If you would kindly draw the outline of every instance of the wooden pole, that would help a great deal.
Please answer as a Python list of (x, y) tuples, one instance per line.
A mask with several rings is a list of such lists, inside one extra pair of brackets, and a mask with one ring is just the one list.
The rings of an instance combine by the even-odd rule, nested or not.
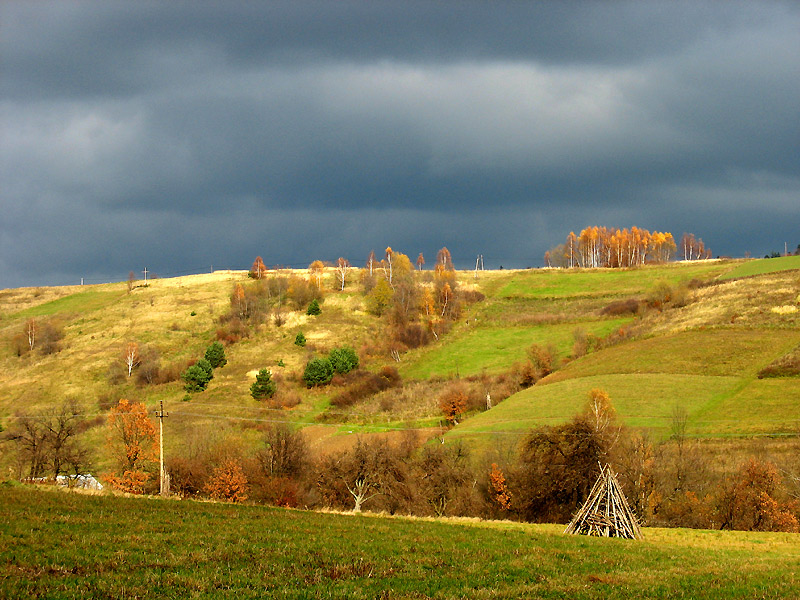
[(160, 462), (160, 493), (162, 496), (168, 494), (168, 489), (165, 483), (164, 457), (163, 442), (163, 418), (169, 415), (164, 412), (163, 405), (163, 401), (159, 402), (160, 407), (156, 414), (159, 420), (159, 438), (160, 454), (159, 458)]

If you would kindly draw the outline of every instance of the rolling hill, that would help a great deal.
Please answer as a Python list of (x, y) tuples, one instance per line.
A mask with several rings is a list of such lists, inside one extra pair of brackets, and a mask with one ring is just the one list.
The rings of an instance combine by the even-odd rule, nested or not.
[[(800, 347), (800, 277), (794, 257), (766, 260), (677, 263), (626, 270), (531, 270), (458, 273), (461, 287), (480, 291), (486, 298), (468, 307), (449, 333), (427, 346), (404, 353), (397, 364), (387, 356), (362, 356), (368, 370), (395, 363), (406, 383), (391, 403), (368, 399), (344, 411), (329, 405), (336, 388), (306, 389), (296, 382), (307, 359), (343, 344), (363, 350), (383, 334), (382, 320), (367, 312), (357, 283), (337, 292), (329, 272), (322, 315), (310, 318), (303, 310), (287, 311), (283, 327), (267, 324), (255, 327), (249, 336), (227, 347), (228, 365), (217, 371), (207, 391), (187, 397), (180, 381), (141, 386), (120, 375), (122, 350), (130, 340), (158, 351), (163, 364), (181, 365), (198, 358), (215, 338), (220, 316), (227, 313), (234, 284), (247, 284), (247, 272), (230, 271), (137, 283), (129, 293), (125, 284), (0, 290), (0, 417), (7, 428), (18, 412), (43, 410), (69, 397), (81, 402), (94, 424), (85, 434), (102, 455), (104, 414), (119, 397), (141, 400), (153, 408), (161, 400), (171, 412), (167, 440), (179, 449), (199, 429), (237, 429), (245, 444), (258, 425), (279, 420), (306, 427), (318, 450), (341, 442), (354, 432), (390, 432), (410, 428), (437, 433), (441, 419), (435, 396), (437, 383), (456, 377), (497, 377), (525, 358), (529, 345), (551, 346), (564, 365), (536, 385), (513, 396), (488, 411), (474, 413), (447, 434), (485, 447), (493, 437), (516, 436), (538, 425), (566, 421), (581, 408), (587, 390), (598, 387), (608, 390), (623, 422), (662, 437), (667, 434), (672, 410), (678, 404), (688, 410), (690, 435), (708, 437), (797, 434), (800, 402), (800, 377), (757, 378), (763, 368)], [(14, 340), (30, 317), (57, 322), (64, 332), (60, 352), (15, 354)], [(256, 369), (270, 367), (282, 387), (294, 389), (299, 403), (290, 409), (271, 408), (252, 399), (248, 391)], [(633, 300), (640, 306), (666, 288), (676, 297), (660, 306), (616, 314), (603, 311), (612, 304)], [(582, 356), (572, 356), (576, 330), (596, 343), (596, 348)], [(295, 334), (302, 331), (309, 341), (305, 349), (294, 345)]]

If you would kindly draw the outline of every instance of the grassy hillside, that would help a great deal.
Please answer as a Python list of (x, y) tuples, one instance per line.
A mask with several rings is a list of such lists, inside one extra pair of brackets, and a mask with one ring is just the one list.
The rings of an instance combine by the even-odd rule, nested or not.
[(766, 380), (757, 379), (760, 371), (775, 360), (795, 352), (800, 344), (800, 279), (796, 271), (775, 271), (745, 280), (737, 280), (696, 289), (687, 305), (653, 312), (637, 321), (643, 334), (574, 360), (529, 389), (512, 397), (490, 411), (472, 417), (448, 435), (480, 441), (480, 445), (491, 445), (493, 439), (509, 435), (507, 431), (523, 432), (535, 426), (565, 422), (582, 409), (589, 389), (600, 388), (608, 391), (624, 424), (649, 429), (659, 438), (668, 434), (674, 408), (681, 405), (688, 413), (688, 433), (694, 436), (767, 435), (796, 434), (800, 429), (800, 377), (782, 377)]
[(0, 597), (181, 598), (548, 598), (787, 598), (800, 596), (800, 538), (795, 534), (646, 529), (641, 542), (562, 535), (562, 526), (476, 521), (441, 521), (316, 513), (260, 507), (100, 496), (6, 486), (0, 487)]
[[(362, 401), (345, 410), (329, 406), (337, 388), (304, 389), (296, 380), (307, 360), (340, 344), (365, 349), (383, 334), (383, 321), (364, 311), (364, 299), (354, 282), (343, 292), (335, 291), (330, 272), (321, 316), (309, 318), (303, 310), (288, 311), (282, 328), (269, 323), (255, 328), (249, 337), (227, 347), (228, 366), (217, 370), (209, 389), (186, 400), (182, 381), (140, 387), (122, 375), (122, 351), (129, 340), (158, 350), (163, 365), (179, 367), (200, 356), (216, 335), (220, 316), (228, 312), (233, 285), (248, 282), (246, 273), (232, 271), (142, 282), (129, 293), (125, 283), (0, 291), (0, 417), (7, 428), (18, 411), (45, 410), (70, 397), (81, 403), (92, 422), (86, 438), (98, 451), (99, 468), (103, 469), (103, 423), (109, 405), (121, 397), (143, 401), (151, 408), (163, 400), (171, 414), (167, 431), (167, 447), (180, 449), (202, 432), (215, 439), (231, 434), (249, 444), (263, 424), (279, 421), (306, 427), (315, 450), (335, 446), (352, 432), (395, 432), (426, 427), (433, 435), (441, 420), (437, 400), (444, 379), (507, 372), (515, 362), (525, 360), (529, 345), (552, 346), (566, 365), (536, 386), (462, 422), (450, 435), (486, 440), (490, 432), (523, 431), (530, 427), (569, 419), (580, 407), (587, 390), (594, 386), (608, 389), (624, 423), (665, 434), (674, 405), (686, 406), (693, 435), (722, 436), (796, 432), (800, 377), (758, 380), (758, 370), (800, 347), (800, 277), (791, 258), (759, 261), (709, 261), (652, 266), (628, 270), (524, 270), (457, 274), (462, 287), (481, 291), (486, 299), (468, 307), (451, 331), (429, 345), (403, 354), (397, 364), (387, 356), (361, 357), (367, 369), (377, 370), (385, 364), (397, 365), (405, 381), (404, 388)], [(44, 356), (37, 352), (16, 357), (13, 341), (30, 317), (59, 322), (65, 334), (60, 352)], [(293, 389), (300, 403), (288, 409), (271, 408), (250, 398), (249, 388), (257, 369), (270, 368), (283, 389)], [(624, 314), (604, 314), (601, 310), (617, 300), (646, 300), (656, 287), (666, 285), (686, 296), (682, 305)], [(572, 358), (575, 330), (596, 340), (623, 333), (617, 344)], [(295, 335), (302, 330), (309, 342), (304, 349), (294, 345)]]
[(788, 270), (796, 270), (800, 269), (800, 256), (788, 256), (768, 259), (762, 259), (747, 261), (735, 268), (724, 274), (722, 278), (727, 279), (747, 277)]

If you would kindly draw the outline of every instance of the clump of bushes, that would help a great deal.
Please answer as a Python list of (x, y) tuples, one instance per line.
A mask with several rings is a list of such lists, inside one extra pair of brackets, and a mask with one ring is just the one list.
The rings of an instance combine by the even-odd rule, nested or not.
[(636, 299), (631, 298), (624, 300), (619, 300), (615, 301), (603, 308), (600, 312), (601, 315), (606, 316), (616, 316), (635, 315), (639, 312), (640, 302)]
[(364, 371), (354, 371), (351, 375), (351, 381), (344, 390), (331, 399), (331, 405), (338, 407), (346, 407), (387, 389), (398, 386), (401, 382), (401, 378), (397, 369), (393, 366), (388, 365), (381, 368), (377, 374)]
[(760, 370), (757, 375), (759, 379), (781, 377), (795, 377), (800, 376), (800, 346), (788, 354), (781, 357)]
[(300, 347), (304, 347), (305, 346), (307, 341), (305, 336), (302, 332), (298, 332), (295, 338), (294, 344)]
[(306, 365), (302, 378), (308, 388), (324, 385), (329, 383), (333, 377), (334, 373), (334, 369), (329, 358), (325, 357), (321, 358), (315, 358), (309, 361)]
[(190, 366), (182, 373), (181, 377), (185, 383), (185, 390), (190, 393), (204, 391), (213, 377), (213, 373), (214, 369), (224, 366), (227, 362), (222, 344), (218, 342), (213, 342), (207, 349), (203, 357), (195, 364)]
[(349, 347), (341, 347), (330, 350), (329, 358), (335, 372), (341, 374), (346, 374), (358, 368), (359, 364), (359, 358), (355, 350)]
[(352, 348), (346, 347), (332, 349), (327, 357), (313, 359), (307, 363), (302, 378), (308, 388), (330, 383), (333, 378), (334, 374), (339, 374), (344, 375), (357, 368), (359, 364), (359, 359), (357, 354)]

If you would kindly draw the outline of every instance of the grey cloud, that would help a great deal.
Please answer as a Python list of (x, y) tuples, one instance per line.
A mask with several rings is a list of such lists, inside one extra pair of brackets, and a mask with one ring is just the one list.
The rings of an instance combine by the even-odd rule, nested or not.
[(800, 8), (794, 3), (566, 3), (180, 3), (7, 3), (1, 4), (0, 155), (3, 220), (0, 224), (0, 284), (73, 277), (88, 270), (126, 275), (130, 262), (169, 262), (168, 272), (212, 262), (234, 264), (262, 252), (284, 263), (362, 253), (388, 243), (410, 253), (452, 244), (458, 256), (481, 252), (513, 266), (533, 264), (569, 230), (599, 224), (695, 231), (722, 253), (743, 254), (742, 230), (756, 255), (769, 250), (770, 238), (792, 237), (800, 228), (796, 200), (800, 185), (800, 35)]

